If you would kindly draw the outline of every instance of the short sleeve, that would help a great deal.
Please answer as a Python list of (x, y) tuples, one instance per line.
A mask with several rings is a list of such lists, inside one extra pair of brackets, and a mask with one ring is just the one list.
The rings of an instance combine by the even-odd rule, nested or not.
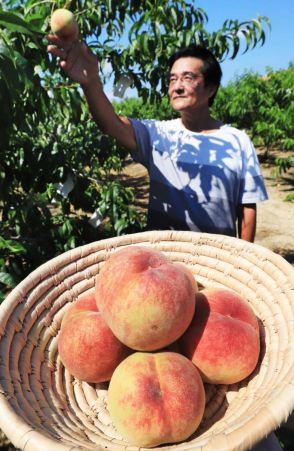
[(251, 141), (248, 136), (244, 133), (244, 143), (242, 147), (242, 153), (243, 157), (241, 185), (239, 195), (239, 204), (255, 203), (261, 201), (267, 200), (268, 196), (261, 171), (256, 151)]
[(131, 152), (132, 157), (136, 163), (140, 163), (147, 167), (150, 156), (151, 149), (152, 147), (151, 143), (150, 134), (146, 122), (152, 122), (150, 121), (140, 121), (135, 119), (129, 118), (130, 121), (134, 130), (136, 140), (137, 144), (137, 149)]

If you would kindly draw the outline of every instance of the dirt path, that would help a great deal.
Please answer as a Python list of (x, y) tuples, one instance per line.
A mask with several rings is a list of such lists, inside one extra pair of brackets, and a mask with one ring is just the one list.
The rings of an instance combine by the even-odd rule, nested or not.
[(269, 196), (269, 200), (258, 205), (257, 229), (255, 242), (271, 250), (280, 254), (294, 265), (294, 202), (286, 202), (285, 199), (287, 195), (294, 192), (294, 167), (288, 173), (278, 180), (274, 180), (271, 176), (272, 166), (268, 166), (262, 165), (262, 170)]

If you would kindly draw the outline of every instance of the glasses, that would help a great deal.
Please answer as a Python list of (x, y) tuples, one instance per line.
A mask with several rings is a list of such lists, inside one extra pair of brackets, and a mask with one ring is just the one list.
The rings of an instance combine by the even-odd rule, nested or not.
[(203, 74), (196, 74), (192, 72), (184, 72), (179, 76), (170, 72), (167, 76), (167, 82), (169, 86), (172, 86), (176, 84), (179, 79), (184, 85), (194, 85), (197, 80), (203, 76)]

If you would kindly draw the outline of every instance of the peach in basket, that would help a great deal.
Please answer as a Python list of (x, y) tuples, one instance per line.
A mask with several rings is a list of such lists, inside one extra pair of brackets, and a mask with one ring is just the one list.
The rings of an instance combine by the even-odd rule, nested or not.
[(12, 291), (0, 306), (0, 428), (16, 447), (27, 451), (96, 450), (124, 450), (130, 445), (120, 435), (112, 423), (107, 406), (108, 400), (108, 383), (86, 383), (72, 376), (63, 366), (57, 348), (57, 342), (62, 320), (69, 302), (74, 302), (81, 296), (93, 291), (96, 277), (115, 250), (136, 245), (151, 247), (162, 252), (174, 262), (183, 264), (191, 270), (201, 289), (215, 287), (233, 290), (248, 301), (255, 314), (260, 319), (261, 343), (260, 358), (252, 374), (240, 382), (230, 385), (205, 384), (206, 403), (203, 418), (195, 433), (177, 444), (160, 446), (152, 449), (194, 450), (198, 448), (207, 451), (221, 450), (225, 451), (249, 449), (286, 420), (294, 407), (294, 268), (280, 256), (260, 246), (234, 238), (191, 232), (169, 231), (156, 231), (129, 235), (98, 241), (67, 252), (49, 261), (33, 272)]

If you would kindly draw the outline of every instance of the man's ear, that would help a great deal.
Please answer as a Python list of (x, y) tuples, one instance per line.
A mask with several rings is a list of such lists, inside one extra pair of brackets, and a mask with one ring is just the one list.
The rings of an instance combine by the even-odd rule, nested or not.
[(207, 88), (209, 96), (210, 99), (217, 91), (218, 87), (214, 85), (208, 85)]

